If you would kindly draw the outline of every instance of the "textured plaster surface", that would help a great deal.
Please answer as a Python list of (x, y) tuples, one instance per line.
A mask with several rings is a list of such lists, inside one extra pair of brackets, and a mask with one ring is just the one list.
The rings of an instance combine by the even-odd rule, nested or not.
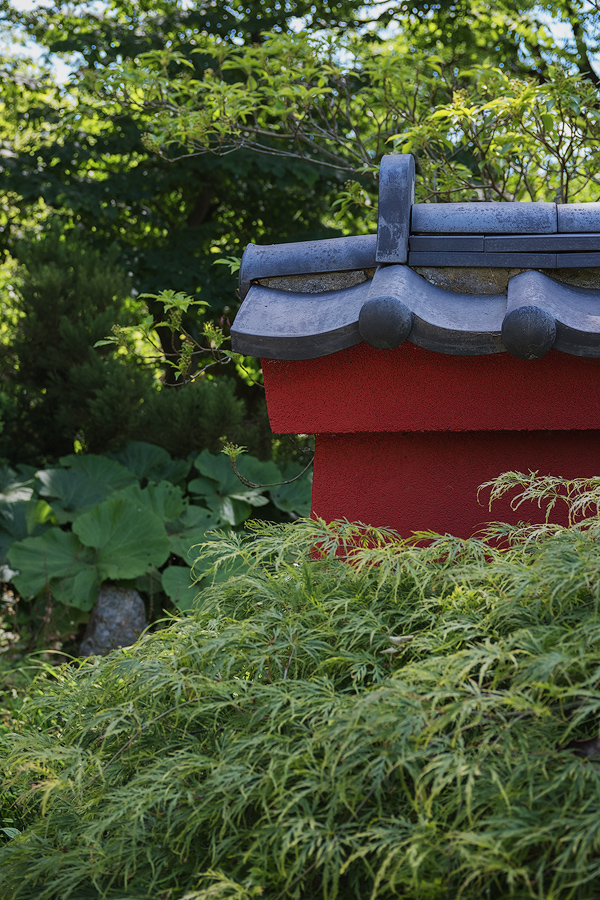
[[(506, 293), (509, 279), (526, 270), (522, 268), (476, 267), (419, 267), (413, 269), (432, 284), (454, 292), (480, 294)], [(346, 288), (373, 278), (376, 268), (368, 268), (363, 270), (354, 270), (342, 272), (327, 272), (315, 274), (286, 275), (258, 278), (257, 283), (264, 286), (291, 292), (316, 293)], [(547, 274), (564, 283), (584, 288), (600, 289), (600, 270), (596, 267), (547, 270)]]
[(272, 430), (276, 433), (337, 433), (370, 432), (569, 430), (600, 429), (600, 359), (578, 357), (552, 350), (541, 359), (524, 362), (504, 353), (481, 356), (452, 356), (424, 349), (407, 342), (395, 350), (376, 350), (363, 343), (319, 359), (291, 361), (263, 360), (267, 402)]
[[(569, 477), (597, 475), (600, 455), (600, 431), (504, 432), (491, 432), (374, 434), (321, 434), (317, 436), (313, 488), (313, 513), (329, 521), (341, 517), (375, 526), (390, 526), (406, 537), (414, 531), (427, 530), (469, 537), (491, 520), (543, 522), (544, 514), (533, 504), (525, 504), (516, 512), (510, 509), (508, 500), (499, 501), (488, 511), (489, 490), (483, 491), (478, 502), (477, 487), (507, 470), (536, 470), (541, 474), (551, 474)], [(560, 514), (552, 516), (552, 521), (560, 521)]]

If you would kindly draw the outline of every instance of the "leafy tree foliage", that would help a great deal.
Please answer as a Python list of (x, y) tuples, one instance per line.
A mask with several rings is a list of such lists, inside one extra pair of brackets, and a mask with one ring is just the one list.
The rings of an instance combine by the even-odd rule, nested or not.
[[(290, 17), (308, 12), (309, 4), (272, 5), (197, 5), (183, 10), (181, 3), (140, 4), (108, 3), (100, 13), (94, 6), (79, 2), (65, 11), (62, 5), (42, 6), (31, 13), (5, 14), (51, 52), (74, 54), (83, 64), (72, 86), (40, 84), (27, 94), (27, 116), (34, 117), (38, 127), (29, 131), (21, 121), (22, 97), (8, 96), (4, 140), (10, 154), (4, 166), (5, 190), (11, 190), (22, 218), (41, 202), (61, 216), (64, 228), (78, 227), (101, 252), (117, 240), (124, 266), (131, 272), (135, 288), (141, 292), (157, 292), (166, 287), (201, 295), (218, 311), (235, 303), (235, 282), (223, 267), (212, 267), (213, 251), (236, 254), (250, 239), (274, 240), (324, 233), (323, 220), (333, 186), (330, 176), (283, 161), (277, 163), (244, 153), (226, 159), (198, 160), (186, 154), (171, 164), (145, 149), (142, 138), (149, 125), (141, 117), (112, 112), (86, 89), (85, 75), (169, 46), (187, 57), (200, 75), (210, 61), (195, 51), (203, 31), (223, 35), (225, 40), (247, 38), (250, 42), (263, 22), (283, 28)], [(358, 4), (348, 1), (336, 8), (337, 21), (344, 20)], [(4, 245), (12, 250), (13, 237), (7, 234)], [(332, 10), (325, 4), (323, 16)]]
[[(434, 53), (413, 48), (405, 33), (379, 46), (366, 45), (353, 36), (343, 41), (339, 38), (271, 35), (259, 46), (238, 49), (207, 38), (203, 49), (216, 63), (200, 80), (188, 73), (181, 59), (179, 77), (162, 75), (154, 56), (98, 77), (96, 83), (113, 105), (154, 115), (153, 131), (145, 141), (164, 155), (180, 152), (181, 145), (204, 157), (247, 149), (279, 159), (295, 158), (335, 171), (361, 174), (375, 180), (381, 155), (392, 150), (415, 153), (419, 176), (418, 197), (421, 201), (475, 198), (503, 200), (555, 198), (559, 203), (596, 197), (600, 127), (600, 109), (595, 85), (554, 62), (551, 80), (517, 78), (489, 62), (458, 71), (451, 48), (441, 47)], [(347, 216), (352, 200), (362, 200), (358, 184), (343, 197), (342, 210)], [(230, 72), (244, 72), (245, 79), (230, 83)], [(363, 194), (363, 217), (374, 202)]]
[[(510, 77), (529, 78), (551, 89), (557, 64), (596, 83), (592, 62), (598, 41), (593, 8), (560, 0), (549, 7), (504, 1), (491, 7), (480, 0), (380, 5), (349, 0), (315, 2), (181, 3), (169, 0), (154, 4), (113, 0), (101, 6), (87, 2), (43, 4), (28, 12), (4, 4), (4, 21), (35, 39), (50, 52), (68, 54), (81, 63), (77, 77), (67, 88), (5, 66), (3, 187), (21, 218), (44, 206), (60, 216), (65, 228), (77, 226), (102, 252), (116, 240), (138, 291), (158, 292), (166, 286), (205, 297), (217, 311), (234, 305), (234, 282), (223, 267), (212, 267), (211, 249), (236, 255), (248, 240), (272, 241), (323, 236), (333, 223), (329, 214), (346, 173), (373, 165), (398, 131), (426, 130), (412, 145), (422, 157), (434, 156), (438, 175), (449, 162), (466, 168), (471, 182), (490, 183), (478, 168), (493, 157), (497, 146), (485, 138), (472, 154), (469, 139), (455, 141), (458, 118), (434, 130), (427, 114), (467, 90), (466, 109), (481, 108), (507, 91), (516, 97), (504, 129), (521, 137), (519, 88), (489, 74), (483, 79), (489, 91), (470, 91), (482, 79), (467, 72), (473, 65), (495, 65)], [(109, 82), (115, 70), (137, 70), (133, 102), (108, 103), (87, 80), (89, 75)], [(334, 36), (328, 50), (307, 49), (301, 38), (317, 31)], [(571, 30), (572, 40), (558, 44), (547, 24), (549, 19)], [(345, 35), (354, 63), (340, 67), (338, 48)], [(284, 36), (293, 22), (303, 25), (294, 50)], [(206, 119), (214, 155), (198, 159), (191, 150), (205, 149)], [(345, 203), (339, 226), (355, 227), (352, 205)], [(4, 230), (4, 247), (14, 247), (15, 227)], [(515, 191), (495, 175), (492, 190)], [(399, 39), (387, 53), (384, 28)], [(592, 105), (588, 96), (580, 108), (589, 119)], [(362, 53), (354, 53), (351, 35), (358, 35)], [(254, 112), (259, 119), (260, 141), (252, 130)], [(479, 132), (484, 110), (469, 130)], [(278, 156), (256, 154), (259, 145)], [(556, 101), (556, 122), (565, 109)], [(291, 69), (280, 69), (290, 55)], [(264, 42), (270, 30), (278, 37)], [(149, 83), (161, 91), (144, 91)], [(305, 162), (318, 158), (318, 168)]]

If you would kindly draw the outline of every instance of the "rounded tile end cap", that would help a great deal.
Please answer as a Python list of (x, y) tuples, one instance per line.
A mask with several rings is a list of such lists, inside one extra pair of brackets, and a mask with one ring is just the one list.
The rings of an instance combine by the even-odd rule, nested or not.
[(389, 296), (369, 299), (361, 308), (358, 322), (360, 334), (364, 341), (376, 349), (395, 349), (402, 344), (411, 331), (413, 315), (410, 309), (401, 301), (397, 298)]
[(504, 317), (501, 334), (502, 341), (509, 353), (521, 360), (532, 360), (540, 358), (546, 354), (553, 346), (556, 338), (556, 321), (551, 314), (536, 306), (524, 306), (513, 310)]

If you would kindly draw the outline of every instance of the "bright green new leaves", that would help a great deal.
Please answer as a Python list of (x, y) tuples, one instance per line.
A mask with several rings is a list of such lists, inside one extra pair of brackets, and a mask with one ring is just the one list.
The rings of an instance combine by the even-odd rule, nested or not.
[(115, 104), (153, 116), (153, 129), (145, 144), (164, 155), (183, 147), (196, 153), (224, 154), (240, 149), (300, 159), (361, 176), (359, 185), (348, 185), (336, 202), (346, 224), (354, 206), (358, 227), (367, 225), (374, 213), (373, 197), (364, 189), (376, 180), (378, 159), (390, 152), (414, 153), (418, 166), (417, 199), (427, 201), (472, 199), (533, 201), (551, 198), (560, 202), (595, 199), (595, 174), (600, 164), (600, 117), (597, 106), (597, 85), (562, 65), (548, 68), (547, 77), (514, 77), (514, 68), (500, 68), (494, 57), (456, 63), (455, 47), (440, 41), (435, 53), (414, 46), (414, 36), (401, 32), (390, 41), (366, 42), (352, 34), (311, 36), (302, 33), (267, 35), (259, 45), (235, 47), (210, 38), (201, 51), (215, 60), (200, 78), (190, 78), (186, 70), (173, 77), (159, 74), (150, 64), (150, 57), (100, 75), (99, 87), (113, 95)]

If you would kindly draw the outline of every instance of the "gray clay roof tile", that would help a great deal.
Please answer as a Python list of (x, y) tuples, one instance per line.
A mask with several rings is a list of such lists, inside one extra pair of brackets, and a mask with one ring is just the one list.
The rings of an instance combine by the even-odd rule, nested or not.
[[(411, 156), (388, 156), (381, 166), (378, 234), (265, 246), (248, 245), (240, 268), (240, 291), (243, 302), (232, 327), (232, 348), (239, 353), (278, 359), (311, 359), (337, 352), (364, 340), (382, 351), (398, 345), (404, 340), (441, 353), (467, 356), (508, 351), (522, 359), (537, 359), (552, 347), (577, 356), (600, 357), (600, 289), (576, 287), (560, 280), (568, 270), (600, 267), (600, 203), (558, 205), (551, 203), (476, 203), (414, 204), (414, 163)], [(435, 285), (427, 274), (442, 269), (447, 283), (466, 266), (476, 271), (506, 269), (508, 289), (503, 293), (465, 293)]]

